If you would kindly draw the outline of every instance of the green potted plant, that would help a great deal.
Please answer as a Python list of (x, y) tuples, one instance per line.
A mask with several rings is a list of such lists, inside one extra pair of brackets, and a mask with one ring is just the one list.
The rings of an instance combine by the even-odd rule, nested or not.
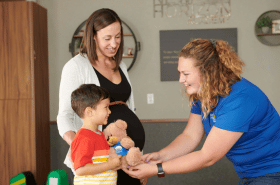
[(258, 20), (256, 24), (259, 28), (261, 28), (263, 33), (268, 33), (270, 27), (271, 29), (272, 27), (272, 19), (270, 17), (266, 16), (267, 17), (263, 17)]
[(80, 37), (78, 38), (76, 38), (75, 43), (74, 53), (76, 56), (79, 52), (80, 47), (82, 43), (82, 38)]
[(79, 49), (82, 41), (82, 38), (77, 38), (76, 41), (76, 45), (77, 49)]

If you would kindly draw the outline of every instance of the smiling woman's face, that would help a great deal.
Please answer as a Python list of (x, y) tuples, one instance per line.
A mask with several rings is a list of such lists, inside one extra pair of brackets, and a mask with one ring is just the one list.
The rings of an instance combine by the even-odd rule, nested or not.
[(102, 55), (106, 57), (114, 57), (116, 54), (119, 48), (121, 41), (121, 26), (119, 22), (114, 22), (108, 26), (98, 31), (94, 38), (96, 42), (97, 47), (96, 48), (96, 52), (98, 56)]
[(180, 74), (179, 82), (185, 85), (186, 91), (187, 94), (190, 95), (196, 94), (200, 91), (201, 75), (199, 70), (196, 66), (195, 68), (195, 60), (191, 58), (189, 58), (179, 57), (178, 66), (178, 70)]

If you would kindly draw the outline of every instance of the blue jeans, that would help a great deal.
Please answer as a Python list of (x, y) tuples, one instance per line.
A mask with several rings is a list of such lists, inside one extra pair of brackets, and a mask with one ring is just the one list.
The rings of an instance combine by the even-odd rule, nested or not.
[(237, 185), (280, 185), (280, 172), (276, 172), (278, 173), (272, 173), (257, 177), (243, 178), (239, 180), (239, 184)]

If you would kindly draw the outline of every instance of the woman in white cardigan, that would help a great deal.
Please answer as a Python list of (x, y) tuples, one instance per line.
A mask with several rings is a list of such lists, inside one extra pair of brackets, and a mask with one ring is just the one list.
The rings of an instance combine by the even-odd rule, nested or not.
[[(108, 119), (108, 124), (109, 124), (117, 119), (122, 119), (128, 123), (127, 131), (128, 135), (135, 141), (135, 146), (143, 150), (145, 139), (145, 135), (143, 127), (140, 121), (135, 114), (135, 109), (133, 93), (126, 66), (122, 61), (123, 45), (123, 30), (121, 24), (121, 20), (115, 12), (109, 9), (99, 9), (92, 14), (88, 19), (86, 23), (85, 33), (83, 38), (82, 45), (80, 49), (80, 53), (66, 63), (62, 71), (59, 95), (59, 112), (57, 118), (57, 122), (59, 133), (64, 140), (70, 145), (74, 138), (77, 131), (82, 127), (82, 121), (74, 112), (71, 107), (71, 93), (82, 84), (95, 84), (103, 87), (107, 89), (111, 96), (111, 107), (110, 105), (111, 114)], [(121, 170), (118, 170), (118, 185), (133, 184), (140, 184), (140, 181), (129, 176)], [(71, 163), (67, 154), (64, 162), (68, 167), (72, 169)], [(141, 180), (142, 184), (146, 184), (148, 180)], [(99, 130), (105, 129), (100, 126)]]

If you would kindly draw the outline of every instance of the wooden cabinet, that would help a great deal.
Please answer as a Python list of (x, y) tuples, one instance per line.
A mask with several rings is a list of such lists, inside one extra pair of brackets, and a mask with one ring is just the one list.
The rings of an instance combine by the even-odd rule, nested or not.
[(46, 9), (33, 2), (23, 1), (7, 1), (5, 2), (0, 2), (0, 41), (1, 45), (0, 50), (0, 157), (0, 162), (1, 166), (0, 171), (0, 184), (9, 184), (9, 179), (18, 174), (25, 171), (31, 171), (34, 175), (38, 185), (42, 185), (46, 183), (48, 173), (50, 172), (50, 149), (49, 106), (49, 90), (48, 67), (47, 13)]

